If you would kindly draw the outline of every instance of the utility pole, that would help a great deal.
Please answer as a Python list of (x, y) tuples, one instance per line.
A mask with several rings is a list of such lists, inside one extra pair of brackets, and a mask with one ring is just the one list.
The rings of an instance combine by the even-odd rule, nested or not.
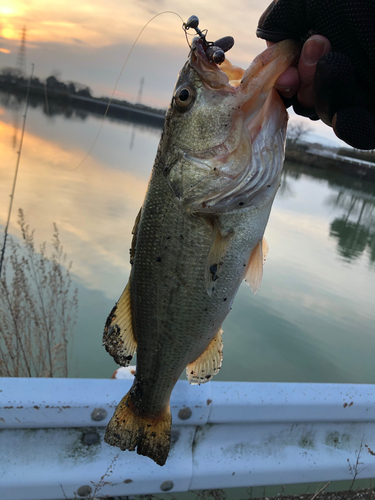
[(142, 77), (140, 82), (140, 86), (136, 103), (138, 104), (142, 104), (142, 97), (144, 82), (144, 77)]

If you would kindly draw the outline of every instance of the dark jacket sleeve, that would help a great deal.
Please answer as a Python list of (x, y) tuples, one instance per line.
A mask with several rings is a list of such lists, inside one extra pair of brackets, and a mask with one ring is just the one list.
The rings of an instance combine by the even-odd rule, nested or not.
[[(274, 0), (260, 18), (256, 36), (275, 42), (288, 38), (304, 41), (313, 34), (319, 34), (328, 38), (331, 44), (331, 52), (322, 57), (317, 66), (314, 87), (315, 111), (324, 122), (333, 127), (338, 137), (354, 147), (361, 149), (375, 149), (375, 1), (368, 0)], [(310, 114), (295, 102), (295, 112), (306, 116)]]

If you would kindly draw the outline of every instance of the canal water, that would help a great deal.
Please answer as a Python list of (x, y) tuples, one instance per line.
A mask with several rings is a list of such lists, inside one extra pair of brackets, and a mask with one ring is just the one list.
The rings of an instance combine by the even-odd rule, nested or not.
[[(375, 383), (374, 359), (375, 347), (375, 183), (287, 162), (265, 235), (270, 248), (261, 288), (255, 296), (244, 283), (240, 288), (231, 311), (224, 324), (224, 362), (216, 380), (249, 381)], [(38, 243), (51, 242), (53, 222), (57, 224), (65, 251), (73, 264), (72, 274), (79, 291), (79, 311), (73, 339), (70, 377), (109, 378), (116, 366), (102, 346), (101, 336), (106, 318), (127, 282), (130, 269), (129, 252), (133, 224), (143, 200), (162, 129), (145, 124), (106, 119), (100, 135), (89, 157), (82, 163), (96, 136), (101, 123), (101, 117), (55, 105), (35, 102), (29, 107), (9, 233), (18, 241), (21, 236), (16, 221), (18, 208), (22, 208)], [(8, 94), (0, 94), (0, 230), (4, 229), (16, 163), (24, 105)]]

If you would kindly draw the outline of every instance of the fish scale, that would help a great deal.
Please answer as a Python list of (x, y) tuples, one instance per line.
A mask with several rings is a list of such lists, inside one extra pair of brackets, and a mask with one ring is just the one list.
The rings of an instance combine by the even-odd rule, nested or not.
[[(210, 304), (204, 284), (204, 277), (207, 256), (212, 240), (212, 230), (206, 222), (193, 214), (186, 213), (173, 196), (164, 176), (156, 166), (154, 177), (150, 184), (150, 193), (155, 193), (151, 200), (146, 198), (138, 229), (141, 235), (137, 243), (130, 283), (134, 283), (135, 296), (147, 296), (146, 310), (143, 304), (134, 304), (135, 333), (138, 339), (137, 370), (137, 379), (146, 384), (149, 377), (158, 379), (158, 387), (152, 387), (147, 397), (147, 411), (158, 412), (165, 401), (187, 363), (193, 361), (207, 345), (221, 324), (227, 312), (226, 310), (216, 311), (222, 305), (215, 295)], [(164, 347), (157, 357), (153, 355), (161, 341)], [(195, 340), (188, 350), (186, 344), (186, 336)], [(152, 258), (142, 259), (151, 247)], [(155, 333), (152, 337), (141, 334), (151, 330)], [(160, 398), (158, 388), (162, 391), (164, 397)], [(157, 263), (156, 256), (161, 256), (161, 261)], [(157, 400), (162, 402), (155, 406)], [(205, 307), (211, 311), (204, 311)]]

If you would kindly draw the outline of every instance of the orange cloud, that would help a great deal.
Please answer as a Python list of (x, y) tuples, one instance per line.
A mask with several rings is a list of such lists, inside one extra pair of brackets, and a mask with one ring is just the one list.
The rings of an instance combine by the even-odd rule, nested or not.
[[(35, 43), (42, 42), (56, 42), (74, 45), (78, 40), (93, 47), (133, 43), (150, 18), (163, 11), (159, 1), (140, 2), (136, 0), (121, 2), (117, 0), (109, 0), (105, 2), (101, 0), (84, 0), (78, 3), (71, 0), (57, 0), (52, 3), (42, 0), (14, 0), (3, 8), (2, 36), (9, 39), (19, 39), (22, 26), (27, 25), (27, 41)], [(184, 21), (193, 13), (197, 13), (201, 20), (201, 29), (208, 28), (213, 39), (229, 34), (235, 36), (237, 57), (244, 57), (248, 63), (264, 44), (254, 36), (257, 19), (268, 4), (268, 0), (239, 2), (237, 8), (228, 9), (227, 0), (216, 0), (213, 14), (211, 5), (202, 4), (199, 0), (191, 0), (188, 6), (182, 0), (178, 0), (173, 4), (173, 8)], [(165, 50), (171, 51), (178, 47), (186, 47), (186, 40), (181, 28), (182, 23), (179, 17), (169, 11), (155, 18), (142, 33), (139, 43), (143, 45), (157, 45)]]

